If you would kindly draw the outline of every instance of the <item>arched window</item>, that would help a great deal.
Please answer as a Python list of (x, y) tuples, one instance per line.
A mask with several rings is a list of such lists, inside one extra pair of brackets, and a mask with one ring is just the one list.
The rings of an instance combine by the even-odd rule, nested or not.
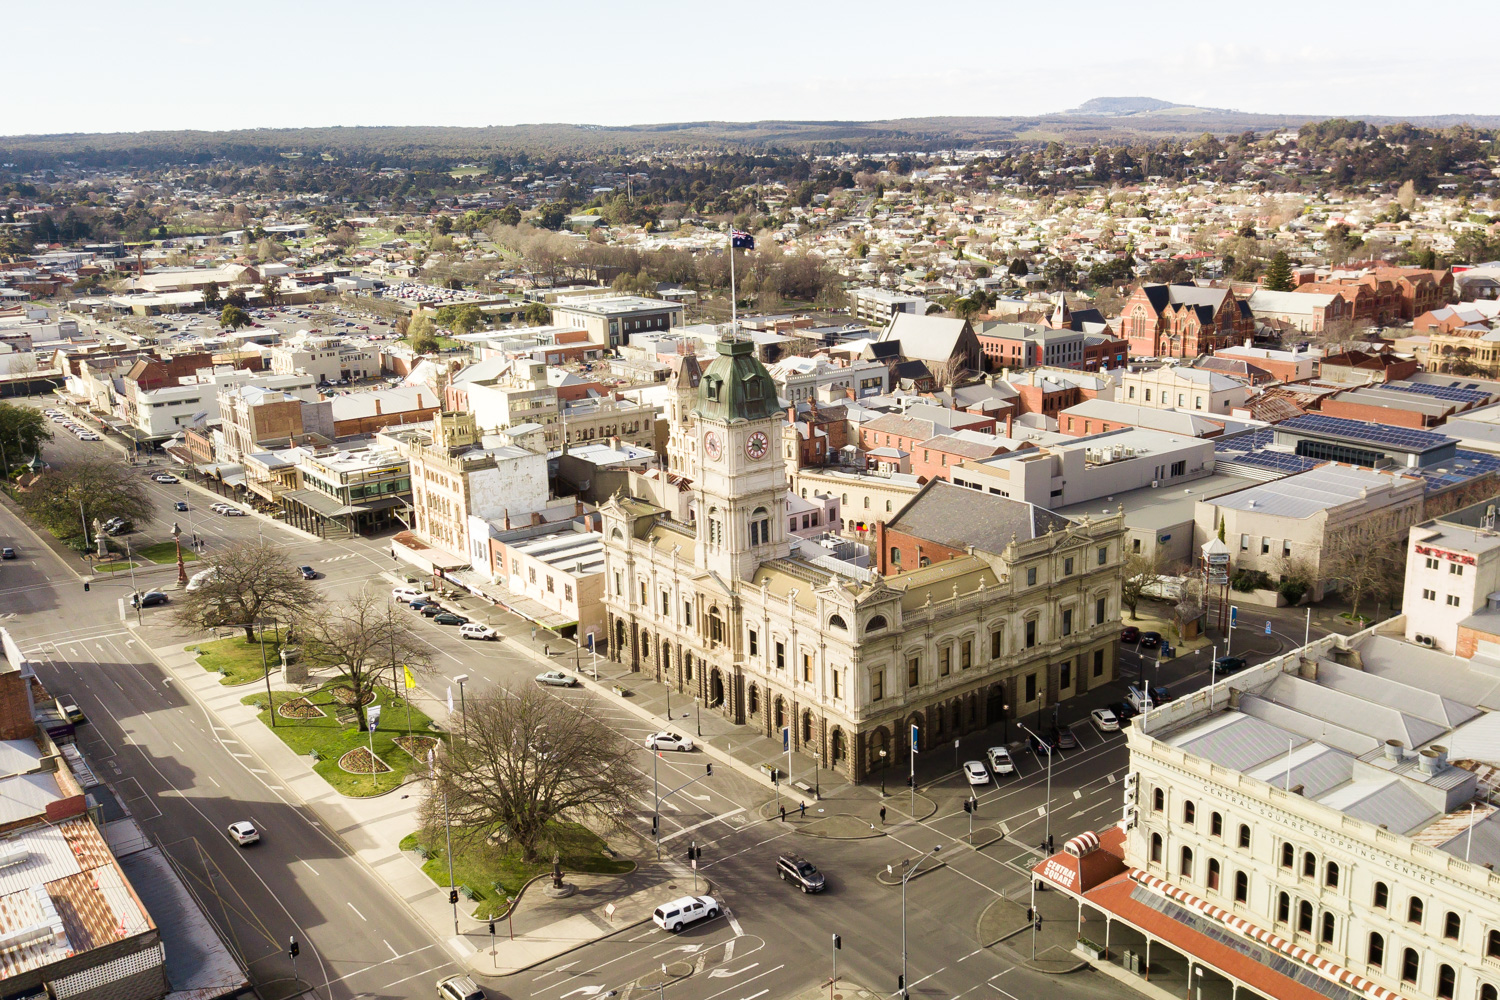
[(1325, 911), (1322, 921), (1322, 927), (1320, 937), (1320, 941), (1325, 944), (1332, 944), (1335, 932), (1335, 918), (1333, 913)]
[(836, 628), (840, 630), (847, 631), (847, 626), (843, 618), (839, 614), (834, 614), (829, 617), (828, 622), (829, 627)]
[(813, 731), (814, 721), (811, 711), (804, 711), (802, 719), (802, 743), (807, 744), (813, 742)]
[(1488, 984), (1483, 984), (1480, 989), (1479, 1000), (1500, 1000), (1500, 993), (1494, 985)]
[(1408, 908), (1408, 922), (1412, 924), (1420, 925), (1423, 919), (1424, 907), (1423, 901), (1419, 898), (1414, 896), (1410, 898)]
[(1290, 896), (1285, 892), (1278, 893), (1277, 914), (1276, 920), (1280, 923), (1287, 923), (1290, 919)]
[(1210, 835), (1217, 837), (1222, 837), (1223, 829), (1223, 816), (1218, 812), (1211, 813), (1210, 828)]
[(725, 641), (725, 632), (723, 620), (717, 605), (712, 605), (709, 611), (709, 629), (711, 641), (718, 643)]
[(1186, 847), (1181, 848), (1180, 865), (1180, 874), (1185, 878), (1191, 878), (1193, 873), (1193, 854), (1191, 848)]
[(1418, 978), (1419, 970), (1419, 955), (1415, 949), (1408, 948), (1403, 951), (1401, 970), (1401, 980), (1406, 983), (1415, 984)]
[(1250, 827), (1245, 824), (1241, 824), (1239, 828), (1238, 841), (1238, 846), (1243, 849), (1249, 849), (1251, 841), (1251, 834)]
[(708, 538), (710, 545), (717, 545), (722, 543), (722, 526), (719, 516), (719, 511), (717, 506), (709, 509), (708, 526)]
[(1150, 858), (1152, 863), (1160, 863), (1162, 859), (1162, 854), (1163, 842), (1160, 833), (1154, 833), (1151, 835)]
[(1446, 914), (1444, 928), (1444, 935), (1445, 939), (1454, 940), (1459, 940), (1461, 929), (1461, 919), (1458, 913), (1450, 911)]
[(1381, 881), (1375, 883), (1372, 900), (1372, 905), (1377, 908), (1384, 909), (1389, 905), (1389, 888), (1387, 884)]
[(836, 728), (831, 732), (830, 743), (830, 757), (832, 762), (836, 764), (842, 761), (845, 755), (845, 744), (844, 735), (841, 729)]
[(1189, 800), (1183, 802), (1183, 822), (1186, 824), (1194, 824), (1196, 813), (1195, 804)]
[(888, 499), (885, 502), (885, 512), (892, 512), (892, 501)]
[(1382, 968), (1384, 956), (1384, 939), (1380, 933), (1370, 933), (1367, 952), (1367, 964), (1373, 967)]
[(1337, 887), (1339, 883), (1340, 872), (1337, 863), (1333, 862), (1329, 862), (1326, 866), (1325, 871), (1325, 885), (1329, 887)]
[(890, 546), (890, 562), (899, 568), (901, 561), (901, 551), (899, 546)]
[(1304, 933), (1311, 933), (1313, 928), (1314, 907), (1310, 901), (1304, 900), (1299, 904), (1298, 927), (1298, 931)]
[(1160, 812), (1164, 810), (1165, 798), (1165, 794), (1163, 788), (1155, 788), (1153, 791), (1153, 812)]
[(759, 712), (759, 691), (757, 685), (751, 683), (748, 693), (748, 709), (751, 715)]
[(1234, 898), (1236, 903), (1244, 903), (1248, 901), (1248, 875), (1242, 871), (1238, 871), (1235, 877), (1235, 885)]
[(640, 654), (642, 658), (649, 656), (650, 646), (650, 640), (644, 632), (640, 635)]
[(867, 494), (863, 499), (863, 505), (864, 509), (869, 509), (871, 505), (870, 502), (870, 498)]
[(1208, 863), (1206, 885), (1210, 890), (1217, 891), (1220, 885), (1221, 871), (1221, 867), (1220, 862), (1216, 859), (1210, 859)]
[(875, 615), (868, 620), (865, 627), (866, 634), (882, 630), (888, 627), (887, 619), (882, 615)]
[(769, 542), (769, 515), (766, 508), (758, 507), (752, 512), (750, 522), (750, 541), (751, 545), (765, 544)]
[(1317, 861), (1313, 853), (1309, 852), (1304, 852), (1303, 865), (1302, 873), (1304, 877), (1314, 878), (1316, 874)]
[(1436, 995), (1441, 1000), (1453, 1000), (1455, 993), (1456, 977), (1455, 970), (1447, 964), (1440, 965)]
[(1295, 861), (1295, 847), (1289, 842), (1283, 844), (1282, 850), (1281, 867), (1288, 869), (1293, 869)]
[(671, 669), (671, 663), (672, 659), (670, 646), (664, 643), (661, 648), (661, 652), (662, 664), (664, 672), (669, 672)]

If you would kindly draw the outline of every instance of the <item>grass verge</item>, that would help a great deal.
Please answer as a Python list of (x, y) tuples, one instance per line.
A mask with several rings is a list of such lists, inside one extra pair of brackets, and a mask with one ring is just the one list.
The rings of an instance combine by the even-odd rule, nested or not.
[[(581, 824), (557, 822), (551, 826), (552, 849), (544, 850), (545, 860), (533, 863), (525, 861), (519, 848), (476, 844), (455, 849), (453, 875), (455, 884), (473, 889), (474, 916), (479, 919), (501, 918), (507, 910), (506, 896), (512, 897), (529, 879), (551, 870), (550, 854), (555, 849), (564, 871), (621, 875), (634, 870), (635, 862), (606, 855), (604, 840)], [(414, 833), (401, 840), (400, 849), (410, 851), (426, 846), (430, 855), (423, 861), (423, 871), (438, 886), (449, 886), (448, 865), (442, 842), (432, 846), (421, 845), (419, 834)]]
[(138, 567), (137, 563), (122, 561), (121, 562), (103, 563), (98, 563), (94, 565), (93, 570), (96, 573), (109, 573), (125, 571)]
[[(394, 739), (407, 733), (408, 705), (388, 688), (377, 688), (375, 703), (382, 706), (382, 719), (373, 739), (375, 755), (392, 770), (374, 775), (349, 773), (339, 768), (339, 759), (351, 750), (370, 747), (370, 734), (358, 731), (354, 724), (344, 724), (339, 717), (346, 707), (336, 700), (333, 692), (342, 682), (335, 680), (316, 690), (305, 693), (277, 691), (272, 694), (277, 707), (286, 701), (304, 698), (324, 711), (323, 716), (307, 719), (290, 719), (278, 714), (273, 732), (298, 754), (318, 753), (312, 768), (339, 793), (355, 797), (366, 797), (397, 789), (412, 771), (425, 766), (394, 743)], [(429, 727), (430, 719), (418, 709), (410, 707), (410, 721), (412, 734), (435, 735)], [(257, 707), (260, 720), (269, 727), (271, 723), (270, 710), (266, 708), (266, 695), (262, 693), (242, 698), (243, 703)]]
[[(177, 550), (175, 542), (161, 542), (140, 549), (134, 550), (134, 554), (157, 564), (175, 563), (177, 559)], [(189, 549), (181, 551), (184, 563), (198, 560), (198, 555)]]
[[(265, 669), (262, 659), (261, 643), (247, 641), (242, 633), (227, 638), (195, 644), (192, 648), (196, 651), (198, 662), (204, 669), (222, 674), (221, 684), (229, 686), (263, 680)], [(273, 632), (266, 632), (264, 663), (276, 669), (280, 664), (280, 643)]]

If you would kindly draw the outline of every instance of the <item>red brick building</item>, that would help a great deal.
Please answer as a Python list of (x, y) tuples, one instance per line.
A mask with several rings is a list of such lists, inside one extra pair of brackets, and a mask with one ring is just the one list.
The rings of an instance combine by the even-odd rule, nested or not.
[(910, 450), (910, 471), (924, 482), (934, 479), (950, 480), (951, 469), (962, 462), (983, 460), (1008, 451), (1006, 447), (997, 441), (993, 443), (967, 440), (960, 436), (943, 434), (922, 442)]
[(1182, 284), (1147, 284), (1136, 287), (1122, 309), (1121, 333), (1127, 341), (1132, 355), (1142, 357), (1196, 357), (1242, 341), (1254, 335), (1255, 323), (1247, 305), (1228, 289)]

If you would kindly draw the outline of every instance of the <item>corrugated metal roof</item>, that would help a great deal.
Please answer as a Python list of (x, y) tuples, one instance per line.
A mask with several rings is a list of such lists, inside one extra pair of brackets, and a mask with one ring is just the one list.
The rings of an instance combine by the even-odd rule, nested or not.
[(50, 773), (37, 773), (13, 775), (0, 781), (0, 824), (7, 824), (43, 815), (47, 806), (62, 797), (55, 777)]
[(1331, 508), (1362, 499), (1366, 492), (1384, 491), (1403, 478), (1391, 473), (1333, 465), (1325, 465), (1289, 477), (1218, 498), (1214, 503), (1223, 508), (1268, 515), (1302, 519)]
[(60, 826), (41, 826), (24, 830), (6, 842), (6, 847), (28, 851), (26, 859), (18, 863), (0, 868), (0, 896), (7, 896), (70, 875), (76, 874), (83, 869)]
[(1398, 739), (1408, 748), (1424, 745), (1447, 731), (1447, 727), (1431, 723), (1412, 715), (1368, 701), (1357, 695), (1333, 690), (1299, 677), (1283, 674), (1271, 683), (1262, 693), (1263, 697), (1312, 717), (1316, 720), (1337, 720), (1338, 724), (1367, 734), (1379, 741)]
[(1357, 819), (1383, 826), (1393, 832), (1404, 835), (1423, 827), (1440, 813), (1419, 798), (1397, 778), (1383, 783), (1359, 782), (1346, 785), (1330, 793), (1318, 801)]
[(1302, 786), (1304, 797), (1315, 799), (1350, 781), (1353, 770), (1353, 758), (1342, 752), (1317, 743), (1310, 743), (1293, 750), (1289, 758), (1284, 752), (1279, 760), (1272, 762), (1250, 774), (1254, 778), (1282, 788)]
[(1177, 746), (1222, 766), (1248, 772), (1264, 762), (1287, 751), (1287, 733), (1258, 719), (1235, 712), (1229, 712), (1218, 718), (1230, 720), (1222, 724), (1204, 728), (1204, 732), (1191, 731), (1181, 738), (1171, 741)]
[(1321, 687), (1348, 693), (1369, 701), (1413, 715), (1446, 728), (1456, 727), (1481, 714), (1480, 710), (1426, 689), (1389, 677), (1372, 674), (1366, 671), (1343, 666), (1332, 661), (1324, 660), (1319, 663), (1318, 681)]

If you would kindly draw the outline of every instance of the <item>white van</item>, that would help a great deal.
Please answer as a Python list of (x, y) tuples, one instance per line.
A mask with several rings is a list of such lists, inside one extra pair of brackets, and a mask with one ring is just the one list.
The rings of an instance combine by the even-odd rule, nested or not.
[(653, 914), (654, 922), (660, 927), (675, 933), (681, 931), (683, 927), (701, 920), (715, 918), (721, 912), (715, 899), (709, 896), (685, 896), (658, 907)]
[(185, 588), (188, 591), (195, 591), (202, 588), (217, 572), (217, 567), (210, 567), (191, 576)]
[(395, 587), (391, 593), (391, 598), (393, 602), (408, 604), (422, 595), (420, 591), (407, 587)]

